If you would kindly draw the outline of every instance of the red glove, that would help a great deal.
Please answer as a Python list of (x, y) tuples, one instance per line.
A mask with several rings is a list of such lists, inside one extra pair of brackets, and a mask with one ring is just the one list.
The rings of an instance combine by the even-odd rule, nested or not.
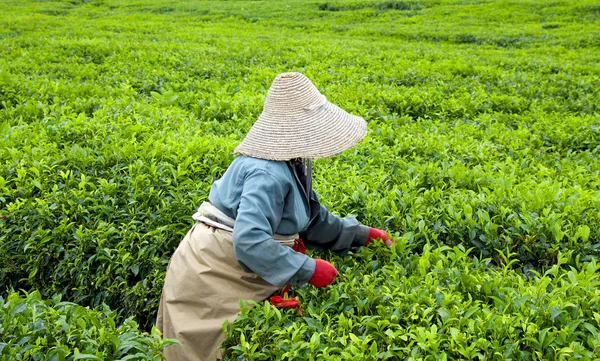
[(336, 268), (330, 263), (324, 260), (320, 259), (315, 259), (316, 263), (315, 270), (313, 275), (309, 281), (309, 283), (318, 288), (320, 288), (330, 284), (333, 282), (337, 274)]
[(281, 296), (272, 296), (270, 299), (270, 303), (274, 306), (278, 308), (298, 308), (300, 307), (300, 303), (295, 297), (291, 298), (284, 298)]
[(288, 283), (283, 288), (280, 296), (274, 296), (270, 297), (270, 303), (277, 308), (284, 309), (295, 308), (300, 316), (302, 316), (302, 313), (300, 301), (294, 297), (288, 298), (287, 295), (292, 287)]
[(374, 238), (375, 239), (379, 239), (383, 242), (390, 248), (393, 241), (390, 241), (388, 235), (382, 230), (374, 228), (369, 228), (369, 233), (365, 246), (372, 242)]

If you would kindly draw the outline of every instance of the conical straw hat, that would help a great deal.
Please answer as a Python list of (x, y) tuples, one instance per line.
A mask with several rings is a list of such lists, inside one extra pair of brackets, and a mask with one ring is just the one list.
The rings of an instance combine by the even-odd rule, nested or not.
[(264, 105), (263, 111), (241, 143), (235, 148), (234, 153), (269, 160), (288, 160), (296, 158), (308, 158), (315, 159), (333, 156), (355, 145), (366, 135), (367, 125), (363, 118), (349, 114), (330, 102), (321, 94), (307, 77), (299, 73), (282, 73), (275, 78), (268, 92)]

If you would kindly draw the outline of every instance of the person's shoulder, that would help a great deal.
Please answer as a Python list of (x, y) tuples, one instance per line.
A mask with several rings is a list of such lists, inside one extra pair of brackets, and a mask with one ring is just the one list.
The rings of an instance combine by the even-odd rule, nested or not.
[(264, 175), (276, 178), (283, 183), (289, 183), (290, 179), (290, 174), (288, 166), (285, 161), (279, 161), (269, 160), (240, 155), (233, 161), (238, 163), (244, 170), (247, 175)]
[(243, 155), (240, 155), (233, 161), (243, 168), (248, 171), (262, 171), (278, 173), (284, 172), (287, 173), (288, 169), (288, 164), (284, 161), (279, 161), (263, 159), (259, 158), (255, 158)]

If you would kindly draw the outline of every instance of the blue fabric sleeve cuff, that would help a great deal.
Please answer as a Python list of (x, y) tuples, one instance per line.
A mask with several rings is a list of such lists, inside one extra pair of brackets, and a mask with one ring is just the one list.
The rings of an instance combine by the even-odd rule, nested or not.
[(316, 263), (314, 259), (307, 256), (306, 260), (300, 268), (292, 278), (287, 282), (291, 285), (299, 285), (306, 284), (312, 277), (315, 271)]
[(352, 247), (355, 247), (364, 246), (368, 238), (369, 233), (370, 231), (370, 227), (362, 225), (359, 225), (355, 232), (356, 232), (355, 235), (354, 239), (352, 243)]

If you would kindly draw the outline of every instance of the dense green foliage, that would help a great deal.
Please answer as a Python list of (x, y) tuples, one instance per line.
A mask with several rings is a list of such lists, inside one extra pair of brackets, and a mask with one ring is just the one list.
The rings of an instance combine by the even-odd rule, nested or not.
[(0, 297), (0, 361), (35, 360), (63, 361), (80, 360), (162, 360), (161, 349), (174, 342), (162, 339), (160, 333), (153, 329), (151, 335), (138, 331), (138, 325), (130, 318), (118, 325), (116, 321), (117, 315), (106, 307), (95, 311), (69, 302), (60, 302), (60, 297), (56, 296), (50, 301), (42, 301), (39, 292), (36, 291), (23, 297), (16, 293), (9, 294), (6, 300)]
[(334, 285), (322, 290), (304, 286), (298, 293), (305, 302), (302, 318), (290, 310), (279, 310), (266, 303), (245, 311), (236, 321), (224, 346), (228, 348), (228, 359), (264, 360), (393, 359), (455, 360), (460, 359), (509, 360), (566, 359), (595, 359), (600, 353), (600, 267), (595, 260), (578, 269), (560, 269), (572, 256), (560, 254), (558, 263), (542, 274), (525, 279), (510, 268), (514, 260), (510, 254), (498, 253), (505, 261), (503, 268), (490, 267), (490, 259), (477, 260), (460, 246), (452, 248), (446, 246), (434, 249), (426, 246), (420, 256), (411, 253), (412, 244), (403, 237), (391, 251), (382, 246), (365, 250), (349, 259), (334, 258), (333, 262), (341, 269), (340, 277)]
[[(439, 335), (439, 350), (419, 349), (414, 355), (459, 357), (459, 346), (449, 346), (453, 328), (475, 343), (482, 329), (450, 323), (437, 311), (443, 306), (451, 314), (477, 305), (477, 312), (462, 316), (469, 321), (505, 312), (499, 300), (529, 296), (538, 313), (530, 317), (514, 305), (506, 312), (507, 325), (524, 317), (547, 335), (555, 335), (565, 324), (561, 315), (550, 322), (541, 319), (553, 306), (565, 311), (570, 322), (581, 321), (569, 336), (536, 348), (533, 341), (504, 348), (503, 343), (520, 340), (520, 331), (492, 322), (488, 346), (477, 344), (476, 351), (491, 357), (491, 347), (518, 358), (521, 351), (538, 357), (559, 358), (563, 347), (582, 347), (580, 355), (596, 351), (597, 318), (581, 307), (598, 308), (570, 298), (569, 273), (583, 277), (600, 252), (600, 6), (592, 0), (522, 1), (450, 0), (396, 1), (222, 1), (106, 0), (32, 1), (0, 0), (0, 284), (3, 289), (37, 290), (47, 299), (60, 292), (66, 300), (85, 306), (109, 305), (122, 320), (132, 315), (148, 331), (153, 323), (168, 259), (191, 224), (191, 213), (206, 197), (211, 184), (233, 160), (231, 152), (261, 111), (266, 91), (277, 72), (303, 71), (331, 101), (369, 121), (369, 136), (355, 148), (333, 158), (315, 161), (315, 187), (326, 207), (341, 215), (355, 214), (362, 223), (398, 232), (414, 254), (396, 253), (404, 258), (379, 259), (380, 275), (398, 267), (398, 279), (390, 284), (372, 274), (366, 292), (375, 292), (375, 287), (405, 287), (405, 299), (390, 290), (392, 296), (429, 305), (434, 289), (421, 278), (434, 276), (455, 303), (447, 307), (437, 301), (433, 319), (417, 311), (399, 314), (397, 323), (416, 336), (420, 326)], [(322, 309), (322, 301), (343, 293), (354, 282), (363, 282), (356, 270), (371, 264), (371, 252), (334, 261), (347, 272), (336, 286), (322, 291), (301, 290), (309, 318)], [(445, 268), (413, 272), (428, 244), (451, 247), (434, 254)], [(351, 334), (383, 353), (390, 340), (380, 335), (365, 341), (364, 330), (323, 325), (328, 332)], [(511, 289), (469, 289), (457, 274)], [(453, 263), (460, 246), (476, 258)], [(258, 327), (256, 317), (240, 320), (240, 327)], [(549, 307), (541, 297), (544, 288), (556, 303)], [(509, 269), (498, 250), (512, 255)], [(296, 335), (309, 343), (312, 330)], [(367, 314), (356, 311), (349, 320), (355, 322)], [(381, 310), (390, 310), (395, 301), (386, 299)], [(234, 331), (229, 340), (239, 341), (242, 333)], [(287, 315), (278, 327), (295, 320)], [(594, 290), (574, 290), (591, 297)], [(352, 300), (344, 300), (338, 307), (347, 307)]]

